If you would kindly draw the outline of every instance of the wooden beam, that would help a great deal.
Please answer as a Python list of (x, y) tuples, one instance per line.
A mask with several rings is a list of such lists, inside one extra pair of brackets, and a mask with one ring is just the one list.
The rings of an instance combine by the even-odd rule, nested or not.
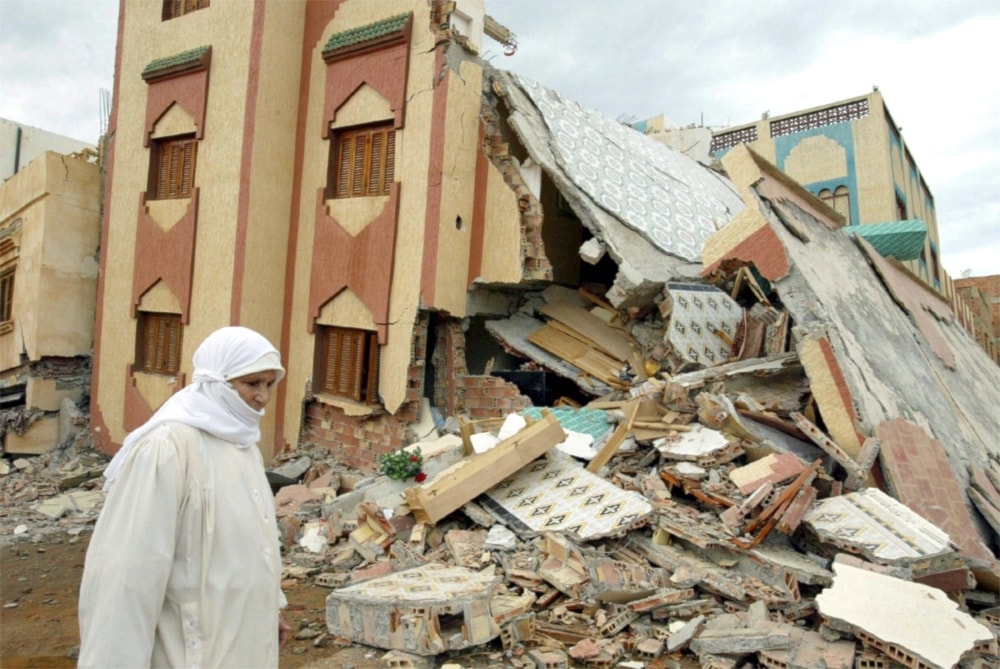
[(524, 428), (486, 452), (468, 458), (443, 472), (429, 482), (406, 489), (404, 493), (415, 518), (420, 522), (434, 524), (472, 499), (499, 483), (566, 439), (566, 435), (555, 415), (544, 409), (542, 419)]
[(626, 419), (620, 423), (612, 435), (597, 454), (586, 466), (586, 471), (596, 474), (610, 459), (618, 449), (631, 430), (632, 424), (641, 403), (638, 399), (630, 401), (624, 408)]

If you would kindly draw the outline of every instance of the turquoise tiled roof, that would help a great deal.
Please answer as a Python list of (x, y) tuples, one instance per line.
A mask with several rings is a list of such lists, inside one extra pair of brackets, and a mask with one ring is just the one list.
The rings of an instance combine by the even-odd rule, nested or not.
[[(610, 428), (610, 424), (603, 410), (583, 408), (577, 409), (570, 407), (555, 407), (547, 410), (554, 414), (563, 428), (594, 437), (595, 441), (600, 439)], [(542, 409), (535, 407), (529, 407), (520, 412), (522, 416), (528, 417), (539, 420), (542, 418)]]
[(918, 258), (922, 250), (927, 232), (927, 228), (923, 221), (919, 219), (906, 220), (853, 226), (842, 228), (845, 233), (851, 236), (860, 236), (870, 243), (882, 256), (887, 258), (891, 257), (901, 261), (913, 260)]
[(190, 63), (196, 62), (204, 56), (210, 48), (209, 46), (204, 46), (170, 56), (151, 61), (144, 69), (142, 73), (144, 77), (154, 73)]
[(324, 48), (323, 53), (334, 51), (373, 40), (402, 30), (406, 23), (410, 19), (411, 13), (396, 16), (363, 26), (342, 32), (333, 34), (329, 39)]

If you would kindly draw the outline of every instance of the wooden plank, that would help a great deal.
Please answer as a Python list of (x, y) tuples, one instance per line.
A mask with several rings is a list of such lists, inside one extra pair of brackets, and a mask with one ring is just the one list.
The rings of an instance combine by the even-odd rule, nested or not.
[(587, 471), (596, 474), (610, 459), (618, 449), (631, 430), (631, 426), (640, 405), (640, 400), (632, 400), (624, 409), (626, 419), (619, 424), (614, 432), (595, 457), (593, 457), (586, 467)]
[(602, 351), (622, 362), (629, 361), (633, 349), (628, 335), (621, 330), (612, 327), (601, 318), (582, 308), (566, 302), (555, 302), (547, 304), (541, 309), (540, 313), (571, 328), (590, 341)]
[(528, 341), (553, 354), (612, 387), (624, 389), (629, 386), (618, 377), (618, 371), (622, 366), (620, 362), (583, 342), (561, 331), (549, 323), (527, 336)]
[(542, 419), (526, 427), (486, 452), (469, 458), (443, 472), (432, 481), (406, 489), (404, 492), (415, 518), (420, 522), (433, 524), (522, 468), (565, 439), (566, 435), (554, 414), (544, 409)]

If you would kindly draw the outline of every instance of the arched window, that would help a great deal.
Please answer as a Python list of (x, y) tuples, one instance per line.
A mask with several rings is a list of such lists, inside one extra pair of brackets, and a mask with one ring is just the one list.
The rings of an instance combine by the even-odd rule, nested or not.
[(847, 226), (852, 224), (851, 218), (850, 197), (849, 189), (845, 186), (838, 186), (835, 190), (823, 189), (818, 193), (818, 197), (828, 204), (832, 208), (839, 213), (844, 216)]

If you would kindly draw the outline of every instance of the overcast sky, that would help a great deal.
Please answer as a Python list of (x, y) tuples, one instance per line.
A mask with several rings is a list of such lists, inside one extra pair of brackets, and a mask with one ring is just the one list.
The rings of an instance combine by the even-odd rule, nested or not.
[[(499, 46), (487, 39), (484, 56), (495, 66), (516, 71), (608, 115), (642, 119), (662, 114), (679, 126), (702, 124), (717, 128), (755, 121), (764, 111), (776, 116), (864, 94), (877, 85), (935, 199), (944, 266), (955, 279), (968, 269), (974, 276), (1000, 273), (1000, 87), (995, 70), (1000, 60), (1000, 1), (989, 0), (486, 0), (487, 13), (517, 34), (517, 54), (505, 58)], [(100, 89), (112, 90), (118, 0), (0, 0), (0, 117), (95, 143), (100, 131)]]

